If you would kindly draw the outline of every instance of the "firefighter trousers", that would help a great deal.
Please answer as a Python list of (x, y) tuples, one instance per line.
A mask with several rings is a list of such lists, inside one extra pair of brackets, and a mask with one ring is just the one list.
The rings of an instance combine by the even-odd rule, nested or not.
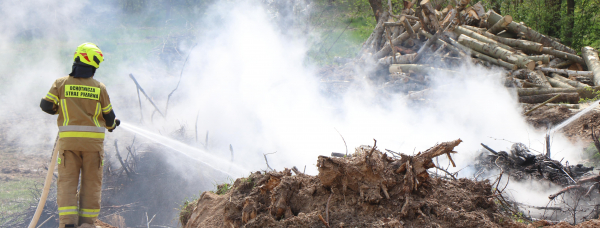
[[(100, 211), (101, 194), (103, 163), (103, 151), (80, 151), (60, 150), (58, 159), (57, 201), (59, 216), (59, 228), (68, 227), (76, 227), (84, 223), (94, 224)], [(78, 188), (81, 173), (81, 185), (78, 192)]]

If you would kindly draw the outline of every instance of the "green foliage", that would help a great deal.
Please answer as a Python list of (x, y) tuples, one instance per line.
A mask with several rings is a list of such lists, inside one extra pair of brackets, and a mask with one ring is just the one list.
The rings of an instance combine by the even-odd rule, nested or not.
[(584, 158), (585, 158), (589, 161), (584, 165), (593, 166), (598, 166), (600, 163), (600, 154), (594, 144), (595, 143), (590, 143), (584, 150)]
[(595, 101), (600, 100), (600, 90), (596, 91), (590, 87), (586, 87), (584, 90), (585, 95), (586, 94), (588, 94), (590, 95), (585, 97), (593, 97), (591, 98), (580, 98), (579, 103), (586, 103)]
[(228, 182), (222, 184), (216, 185), (216, 191), (210, 191), (212, 192), (219, 195), (223, 195), (227, 193), (232, 188), (234, 180), (228, 177)]
[(224, 195), (225, 194), (230, 190), (232, 185), (228, 183), (223, 183), (225, 184), (218, 185), (217, 188), (216, 194), (220, 195)]
[(335, 56), (346, 58), (353, 58), (362, 46), (362, 44), (370, 35), (376, 24), (375, 18), (367, 0), (344, 0), (331, 2), (327, 0), (315, 0), (315, 5), (308, 18), (306, 33), (311, 34), (309, 40), (308, 61), (322, 65), (332, 64)]
[(512, 219), (517, 222), (520, 223), (525, 223), (525, 221), (523, 217), (523, 213), (521, 212), (516, 213), (518, 214), (513, 214)]
[[(531, 0), (527, 1), (519, 0), (509, 0), (505, 1), (497, 0), (481, 0), (486, 9), (494, 9), (503, 15), (511, 15), (516, 23), (523, 22), (528, 26), (543, 34), (560, 39), (562, 43), (569, 45), (575, 50), (579, 52), (583, 46), (591, 46), (597, 49), (600, 48), (600, 0), (574, 0), (575, 5), (573, 17), (567, 14), (567, 1), (553, 0)], [(477, 1), (473, 1), (471, 4), (477, 3)]]

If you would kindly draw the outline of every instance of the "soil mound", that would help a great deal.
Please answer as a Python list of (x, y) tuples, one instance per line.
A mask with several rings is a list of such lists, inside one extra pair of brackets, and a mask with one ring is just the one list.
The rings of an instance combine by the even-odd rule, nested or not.
[(588, 143), (592, 142), (592, 129), (596, 131), (600, 130), (600, 111), (596, 110), (592, 110), (570, 124), (562, 131), (565, 135), (571, 139), (575, 139), (583, 141)]
[[(596, 110), (592, 110), (566, 126), (561, 132), (567, 137), (573, 141), (582, 141), (588, 143), (592, 143), (592, 129), (599, 130), (600, 128), (600, 111)], [(548, 129), (561, 123), (577, 113), (577, 111), (573, 111), (566, 107), (560, 106), (551, 107), (545, 106), (534, 111), (526, 117), (527, 122), (536, 128), (543, 129)], [(525, 110), (531, 109), (534, 105), (525, 105)]]
[[(526, 118), (527, 122), (536, 128), (549, 128), (553, 126), (557, 125), (575, 114), (569, 108), (560, 106), (556, 107), (551, 107), (545, 106), (537, 109), (532, 112)], [(528, 105), (526, 109), (527, 111), (536, 105)]]
[(256, 172), (245, 178), (237, 179), (228, 192), (220, 194), (205, 191), (198, 200), (188, 205), (182, 210), (180, 218), (183, 227), (527, 227), (500, 213), (495, 203), (491, 184), (487, 181), (473, 181), (468, 179), (448, 180), (436, 177), (430, 177), (426, 169), (435, 167), (430, 158), (442, 155), (450, 156), (454, 147), (459, 144), (460, 140), (438, 144), (427, 151), (411, 156), (402, 154), (398, 157), (390, 157), (370, 146), (362, 146), (356, 149), (356, 153), (347, 157), (331, 157), (319, 156), (317, 165), (320, 171), (317, 176), (306, 175), (293, 168), (278, 172)]

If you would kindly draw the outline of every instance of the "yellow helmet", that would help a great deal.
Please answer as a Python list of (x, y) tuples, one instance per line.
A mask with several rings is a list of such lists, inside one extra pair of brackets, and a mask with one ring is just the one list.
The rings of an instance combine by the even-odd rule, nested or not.
[(104, 60), (102, 52), (97, 45), (93, 44), (93, 43), (88, 42), (82, 44), (78, 46), (76, 51), (74, 55), (74, 60), (75, 62), (79, 62), (92, 66), (96, 68), (99, 68), (99, 64)]

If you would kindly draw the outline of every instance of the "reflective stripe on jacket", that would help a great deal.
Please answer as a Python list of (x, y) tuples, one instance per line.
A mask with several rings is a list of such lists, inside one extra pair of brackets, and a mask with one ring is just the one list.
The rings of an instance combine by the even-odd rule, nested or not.
[(49, 92), (43, 99), (52, 102), (58, 106), (58, 114), (57, 125), (59, 126), (60, 148), (62, 150), (93, 151), (98, 151), (103, 149), (103, 141), (105, 134), (106, 122), (102, 114), (109, 114), (112, 110), (112, 106), (105, 85), (92, 78), (75, 78), (70, 76), (66, 76), (58, 79), (54, 82)]

